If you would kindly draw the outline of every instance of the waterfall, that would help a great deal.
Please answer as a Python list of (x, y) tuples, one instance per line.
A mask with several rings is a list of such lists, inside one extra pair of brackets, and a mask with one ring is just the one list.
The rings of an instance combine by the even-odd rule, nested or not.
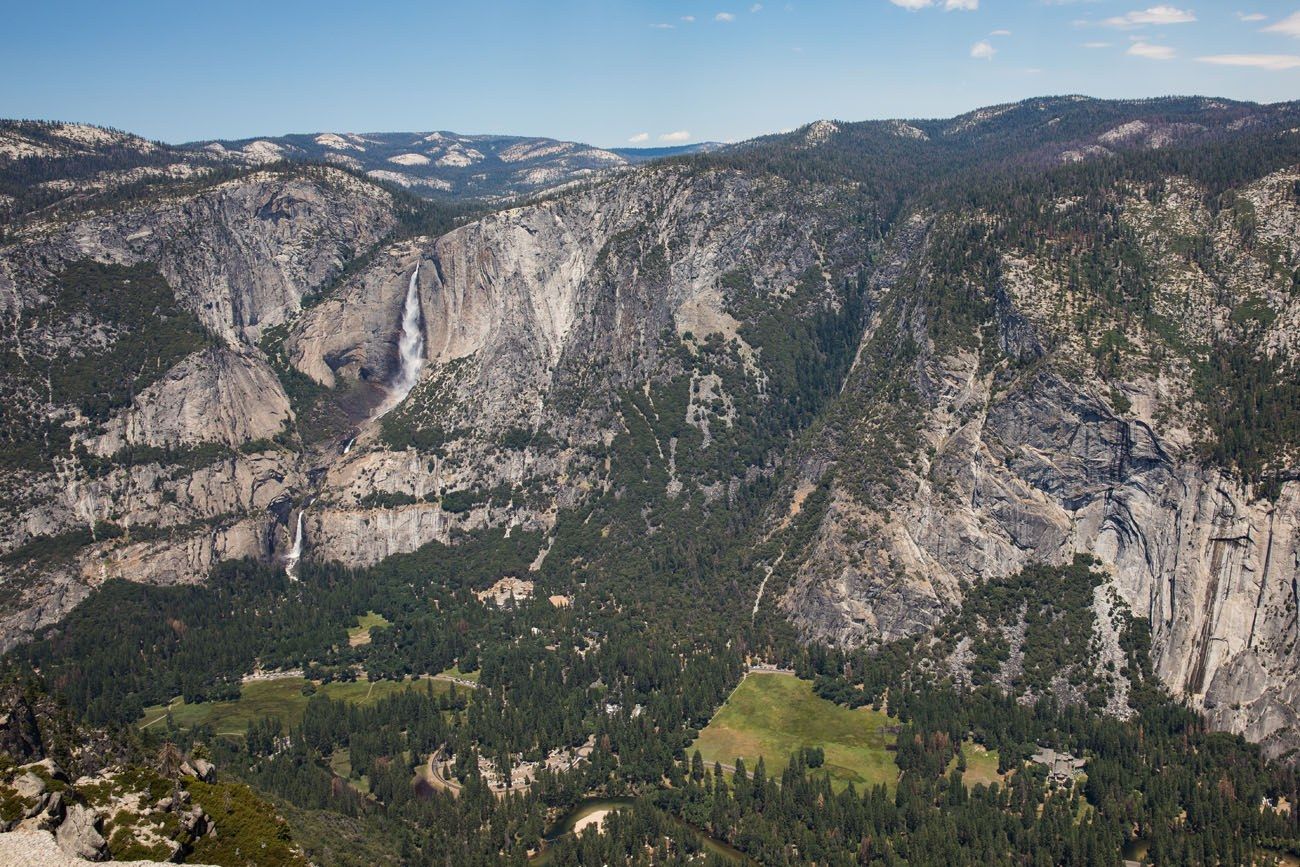
[(419, 295), (417, 285), (420, 268), (418, 264), (410, 279), (404, 303), (399, 341), (399, 372), (388, 387), (389, 393), (376, 416), (383, 416), (402, 402), (416, 384), (424, 363), (425, 344)]
[(299, 512), (297, 517), (296, 528), (293, 544), (285, 562), (286, 575), (292, 580), (297, 581), (296, 570), (302, 554), (303, 540), (303, 527), (306, 508), (305, 506)]

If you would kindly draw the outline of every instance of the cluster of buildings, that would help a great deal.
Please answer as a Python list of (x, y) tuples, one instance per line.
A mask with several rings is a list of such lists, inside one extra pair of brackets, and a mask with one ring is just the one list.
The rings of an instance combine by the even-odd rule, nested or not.
[[(554, 773), (570, 770), (589, 759), (595, 745), (594, 736), (590, 736), (585, 743), (575, 748), (566, 748), (553, 751), (540, 761), (524, 761), (512, 762), (508, 786), (496, 761), (483, 756), (478, 758), (478, 770), (481, 777), (491, 790), (502, 795), (509, 791), (524, 791), (531, 785), (543, 767)], [(450, 777), (453, 763), (447, 760), (442, 770), (444, 778)]]
[(1069, 783), (1081, 777), (1086, 763), (1086, 759), (1078, 758), (1067, 752), (1058, 752), (1051, 748), (1041, 747), (1039, 751), (1031, 756), (1031, 760), (1047, 767), (1049, 780), (1061, 784)]

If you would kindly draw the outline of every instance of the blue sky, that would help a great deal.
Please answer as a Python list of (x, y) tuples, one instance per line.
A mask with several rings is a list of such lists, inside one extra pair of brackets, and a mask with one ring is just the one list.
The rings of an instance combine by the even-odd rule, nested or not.
[(445, 130), (556, 136), (608, 146), (737, 139), (790, 128), (818, 118), (934, 117), (1034, 95), (1080, 93), (1101, 97), (1201, 94), (1264, 101), (1300, 98), (1300, 3), (1295, 0), (828, 0), (601, 2), (594, 0), (478, 0), (405, 2), (312, 0), (109, 2), (0, 0), (6, 47), (0, 54), (0, 116), (53, 118), (107, 124), (168, 141), (323, 131)]

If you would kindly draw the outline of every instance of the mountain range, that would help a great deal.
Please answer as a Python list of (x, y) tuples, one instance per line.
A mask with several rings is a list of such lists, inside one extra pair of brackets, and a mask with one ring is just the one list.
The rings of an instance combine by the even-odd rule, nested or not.
[[(747, 142), (646, 153), (541, 139), (437, 133), (321, 134), (168, 146), (94, 126), (16, 121), (0, 123), (0, 406), (5, 520), (0, 532), (0, 646), (52, 669), (73, 659), (77, 631), (104, 594), (212, 585), (236, 609), (243, 599), (230, 567), (283, 570), (314, 593), (384, 574), (371, 606), (456, 563), (450, 586), (485, 591), (503, 577), (528, 578), (530, 592), (610, 621), (735, 630), (756, 659), (799, 645), (848, 652), (934, 636), (969, 596), (1024, 570), (1094, 558), (1103, 577), (1086, 597), (1091, 677), (1107, 685), (1102, 710), (1127, 720), (1134, 668), (1120, 614), (1144, 623), (1155, 680), (1217, 729), (1241, 735), (1275, 759), (1300, 749), (1300, 380), (1300, 102), (1263, 105), (1202, 97), (1112, 102), (1068, 95), (990, 107), (951, 119), (824, 121)], [(989, 634), (1011, 647), (996, 676), (1016, 681), (1026, 619), (981, 617), (984, 639), (970, 632), (937, 657), (963, 683)], [(383, 671), (434, 638), (412, 633), (366, 664)], [(124, 708), (167, 698), (131, 680), (116, 667)], [(1064, 673), (1037, 686), (1041, 694), (1079, 698)], [(241, 661), (195, 675), (210, 685), (240, 674)], [(69, 697), (111, 720), (108, 704)]]

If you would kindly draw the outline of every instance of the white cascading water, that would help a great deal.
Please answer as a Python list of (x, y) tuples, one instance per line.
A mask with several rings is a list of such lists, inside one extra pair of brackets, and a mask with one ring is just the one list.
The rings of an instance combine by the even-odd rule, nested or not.
[(417, 284), (420, 268), (418, 264), (410, 279), (404, 304), (399, 341), (399, 372), (390, 384), (388, 396), (381, 406), (376, 417), (381, 417), (403, 401), (415, 385), (424, 364), (425, 344), (420, 302)]
[(286, 575), (293, 581), (297, 581), (296, 569), (302, 555), (303, 537), (303, 525), (306, 506), (297, 515), (296, 530), (292, 546), (285, 562)]

